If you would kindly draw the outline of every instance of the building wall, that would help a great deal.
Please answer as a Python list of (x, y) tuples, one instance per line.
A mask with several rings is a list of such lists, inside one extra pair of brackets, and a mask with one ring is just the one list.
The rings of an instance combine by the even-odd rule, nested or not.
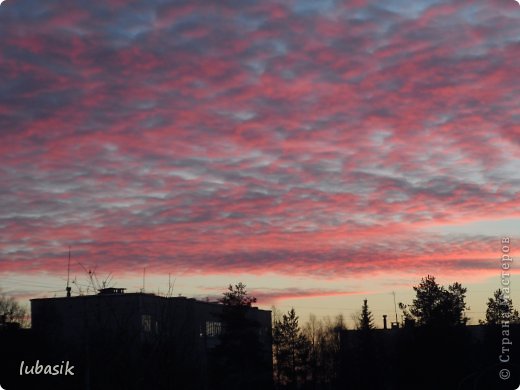
[[(86, 296), (40, 299), (31, 299), (32, 331), (53, 345), (75, 352), (91, 379), (113, 377), (115, 386), (120, 383), (137, 388), (146, 388), (145, 382), (156, 380), (156, 388), (208, 389), (210, 353), (220, 343), (219, 334), (223, 327), (221, 316), (224, 305), (181, 297), (162, 297), (151, 294), (130, 293), (126, 294), (102, 294)], [(258, 330), (263, 352), (271, 360), (271, 312), (251, 307), (246, 316), (260, 324)], [(127, 374), (140, 379), (130, 383)]]

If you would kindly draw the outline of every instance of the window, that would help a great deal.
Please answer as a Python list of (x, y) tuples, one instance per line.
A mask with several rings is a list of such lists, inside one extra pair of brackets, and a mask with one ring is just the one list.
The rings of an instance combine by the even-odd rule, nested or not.
[(142, 315), (141, 319), (142, 325), (142, 330), (145, 332), (151, 332), (152, 328), (152, 324), (151, 317), (150, 315)]
[(206, 321), (206, 336), (211, 337), (215, 337), (220, 335), (222, 331), (222, 326), (221, 322), (213, 321)]

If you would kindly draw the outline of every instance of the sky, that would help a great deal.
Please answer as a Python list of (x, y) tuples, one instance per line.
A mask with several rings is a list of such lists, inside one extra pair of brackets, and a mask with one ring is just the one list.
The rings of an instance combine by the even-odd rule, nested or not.
[[(230, 283), (244, 282), (263, 308), (296, 309), (299, 316), (344, 314), (349, 319), (366, 297), (378, 321), (383, 313), (394, 315), (393, 291), (400, 302), (412, 303), (414, 286), (430, 273), (445, 285), (457, 281), (467, 287), (472, 319), (484, 318), (485, 302), (500, 285), (501, 237), (510, 237), (513, 257), (520, 246), (520, 78), (520, 6), (513, 0), (404, 1), (228, 0), (149, 0), (145, 1), (7, 0), (0, 5), (0, 276), (1, 291), (27, 302), (29, 298), (65, 295), (69, 245), (71, 249), (70, 280), (74, 294), (93, 292), (88, 272), (93, 270), (100, 284), (163, 294), (171, 286), (175, 294), (215, 300)], [(512, 262), (512, 301), (520, 304), (520, 275)]]

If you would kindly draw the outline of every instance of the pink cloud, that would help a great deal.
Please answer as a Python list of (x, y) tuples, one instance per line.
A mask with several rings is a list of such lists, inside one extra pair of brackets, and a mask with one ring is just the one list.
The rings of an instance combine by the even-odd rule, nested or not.
[[(490, 272), (495, 234), (444, 237), (423, 230), (435, 225), (519, 216), (518, 175), (514, 167), (519, 157), (518, 109), (514, 104), (517, 87), (514, 42), (519, 27), (515, 16), (504, 14), (502, 8), (482, 2), (430, 5), (419, 2), (414, 9), (391, 10), (361, 1), (331, 8), (309, 3), (282, 5), (274, 1), (240, 7), (229, 1), (219, 7), (209, 3), (166, 5), (109, 1), (101, 8), (94, 3), (79, 10), (73, 3), (62, 9), (49, 2), (45, 12), (18, 5), (21, 17), (0, 16), (1, 49), (5, 56), (0, 71), (9, 80), (0, 91), (1, 130), (0, 271), (57, 272), (63, 268), (63, 248), (73, 245), (76, 260), (126, 273), (148, 262), (161, 271), (175, 268), (187, 273), (297, 273), (331, 277), (347, 273), (362, 275), (391, 270)], [(470, 24), (466, 19), (471, 11), (476, 17)]]

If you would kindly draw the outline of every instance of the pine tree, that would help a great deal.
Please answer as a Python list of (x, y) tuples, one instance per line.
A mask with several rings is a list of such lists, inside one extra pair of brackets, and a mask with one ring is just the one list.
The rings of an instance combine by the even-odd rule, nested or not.
[(443, 327), (450, 326), (465, 325), (469, 319), (465, 315), (465, 311), (469, 309), (465, 302), (466, 293), (467, 289), (460, 284), (456, 282), (446, 288), (437, 283), (434, 276), (429, 275), (421, 280), (420, 285), (412, 287), (417, 295), (412, 304), (409, 308), (400, 302), (399, 306), (403, 311), (406, 318), (414, 320), (419, 326), (435, 327), (439, 326)]
[(220, 343), (211, 351), (212, 358), (211, 389), (223, 389), (230, 390), (239, 389), (265, 389), (271, 381), (271, 360), (266, 360), (262, 345), (259, 338), (260, 330), (260, 324), (248, 316), (252, 305), (256, 301), (255, 297), (249, 295), (244, 284), (239, 283), (235, 286), (229, 285), (228, 290), (219, 301), (223, 306), (222, 312), (219, 316), (222, 323), (222, 329), (219, 339)]
[(241, 307), (239, 308), (251, 307), (252, 304), (256, 302), (256, 298), (249, 295), (246, 289), (246, 285), (240, 282), (233, 287), (230, 283), (227, 292), (223, 293), (223, 297), (219, 301), (219, 302), (229, 307)]
[(304, 380), (309, 351), (309, 344), (306, 338), (302, 333), (299, 324), (299, 319), (296, 315), (295, 310), (291, 309), (288, 313), (283, 315), (281, 320), (275, 320), (273, 331), (273, 343), (275, 354), (275, 359), (276, 377), (279, 384), (291, 387), (295, 387)]
[(374, 329), (373, 315), (372, 314), (368, 307), (367, 300), (368, 299), (364, 299), (361, 311), (357, 319), (357, 329), (360, 330), (369, 330)]
[(494, 325), (500, 325), (503, 321), (507, 321), (513, 323), (520, 323), (519, 312), (514, 309), (512, 300), (506, 296), (503, 290), (499, 289), (494, 292), (493, 298), (488, 298), (486, 314), (486, 321), (481, 321), (481, 324)]

